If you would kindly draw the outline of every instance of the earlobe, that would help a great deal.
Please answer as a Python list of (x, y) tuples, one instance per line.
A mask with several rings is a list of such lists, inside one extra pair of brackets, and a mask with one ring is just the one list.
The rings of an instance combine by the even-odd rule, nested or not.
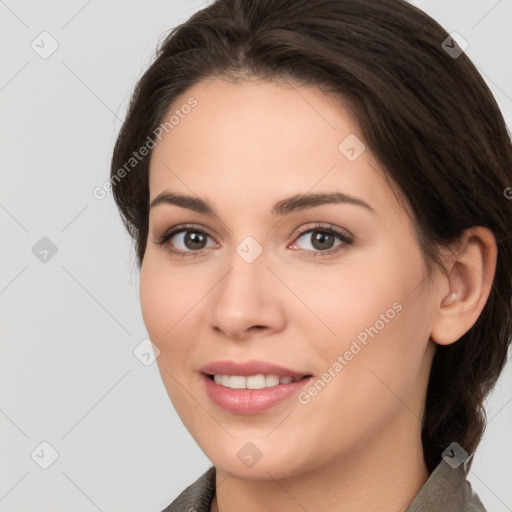
[(495, 237), (489, 229), (481, 226), (476, 226), (465, 230), (457, 245), (456, 250), (448, 257), (446, 262), (447, 274), (441, 277), (444, 282), (444, 286), (439, 287), (438, 305), (432, 327), (431, 337), (433, 341), (441, 345), (447, 345), (453, 343), (459, 339), (474, 325), (482, 311), (489, 296), (496, 267), (497, 251)]

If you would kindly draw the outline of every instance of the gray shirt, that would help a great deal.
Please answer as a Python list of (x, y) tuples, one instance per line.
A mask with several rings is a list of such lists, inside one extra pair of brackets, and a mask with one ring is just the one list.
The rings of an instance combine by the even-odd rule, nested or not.
[[(442, 459), (409, 507), (406, 512), (487, 512), (477, 495), (466, 478), (462, 465), (454, 469)], [(163, 512), (209, 512), (215, 493), (215, 468), (213, 465), (200, 477), (183, 491)]]

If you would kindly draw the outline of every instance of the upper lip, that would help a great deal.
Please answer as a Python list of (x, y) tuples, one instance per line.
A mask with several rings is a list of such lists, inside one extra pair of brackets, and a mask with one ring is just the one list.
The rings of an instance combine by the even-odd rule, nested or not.
[(260, 360), (253, 360), (246, 362), (236, 362), (227, 360), (223, 360), (210, 363), (205, 365), (200, 368), (201, 373), (209, 375), (215, 375), (248, 376), (260, 374), (271, 375), (276, 375), (282, 377), (289, 376), (295, 378), (303, 377), (310, 374), (304, 372), (300, 372)]

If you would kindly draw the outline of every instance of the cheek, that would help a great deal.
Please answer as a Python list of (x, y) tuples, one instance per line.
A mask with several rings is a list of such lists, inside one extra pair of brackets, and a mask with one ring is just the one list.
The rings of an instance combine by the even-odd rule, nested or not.
[[(337, 359), (338, 355), (345, 356), (348, 363), (345, 374), (355, 373), (352, 377), (360, 382), (365, 379), (375, 379), (367, 369), (373, 367), (382, 369), (390, 381), (402, 387), (402, 383), (415, 378), (420, 369), (428, 340), (430, 315), (427, 289), (424, 285), (425, 268), (420, 252), (411, 243), (411, 249), (406, 252), (390, 248), (370, 257), (347, 260), (343, 266), (316, 272), (294, 290), (303, 298), (315, 316), (307, 315), (309, 324), (318, 334), (318, 342), (312, 347), (317, 357), (328, 369)], [(360, 372), (361, 368), (365, 377)]]
[(175, 333), (182, 327), (182, 321), (187, 319), (188, 315), (193, 314), (192, 307), (197, 303), (203, 292), (197, 279), (193, 278), (189, 271), (173, 267), (165, 263), (164, 259), (149, 252), (144, 258), (140, 274), (140, 285), (139, 289), (142, 314), (146, 327), (151, 338), (162, 349), (171, 343), (176, 337)]
[(197, 282), (192, 286), (187, 286), (191, 279), (183, 269), (174, 269), (159, 258), (147, 251), (140, 272), (140, 284), (139, 289), (141, 309), (145, 325), (151, 341), (159, 348), (160, 354), (156, 361), (164, 384), (168, 394), (182, 420), (187, 423), (187, 414), (194, 414), (194, 406), (188, 394), (183, 391), (183, 386), (188, 387), (191, 373), (187, 367), (194, 345), (193, 341), (194, 327), (198, 321), (193, 317), (194, 311), (193, 306), (199, 301), (202, 291), (198, 289)]
[(168, 321), (168, 312), (172, 311), (167, 302), (171, 300), (172, 288), (166, 290), (166, 286), (161, 272), (153, 260), (150, 253), (146, 252), (140, 272), (140, 283), (139, 288), (141, 309), (145, 325), (149, 335), (153, 342), (161, 348), (161, 342), (165, 332), (171, 325)]
[[(407, 262), (398, 260), (385, 262), (386, 272), (373, 274), (374, 279), (364, 280), (364, 285), (355, 292), (361, 301), (346, 302), (346, 311), (342, 314), (347, 320), (347, 332), (342, 337), (343, 353), (352, 358), (346, 368), (345, 377), (349, 382), (356, 401), (350, 406), (357, 409), (365, 401), (371, 407), (380, 408), (383, 416), (406, 406), (419, 414), (420, 400), (427, 383), (430, 357), (428, 346), (430, 313), (428, 290), (423, 279), (425, 269), (419, 252), (416, 257)], [(343, 325), (338, 321), (339, 330), (343, 331)], [(351, 356), (352, 351), (358, 354)]]
[(375, 324), (379, 332), (394, 320), (410, 288), (408, 284), (416, 278), (411, 275), (407, 276), (393, 270), (393, 264), (389, 265), (384, 261), (377, 265), (375, 260), (364, 262), (361, 258), (360, 262), (328, 268), (310, 270), (307, 280), (297, 275), (294, 281), (294, 292), (308, 307), (312, 314), (305, 315), (310, 326), (322, 333), (326, 341), (331, 333), (333, 346), (343, 340), (352, 339)]
[(208, 273), (192, 266), (171, 265), (160, 253), (148, 252), (145, 256), (140, 273), (140, 284), (139, 289), (141, 308), (145, 325), (150, 338), (160, 351), (159, 356), (156, 361), (169, 396), (177, 408), (190, 408), (190, 397), (184, 390), (183, 385), (187, 388), (198, 384), (197, 368), (192, 366), (196, 360), (194, 356), (201, 333), (204, 327), (204, 306), (209, 292), (218, 278), (216, 274)]

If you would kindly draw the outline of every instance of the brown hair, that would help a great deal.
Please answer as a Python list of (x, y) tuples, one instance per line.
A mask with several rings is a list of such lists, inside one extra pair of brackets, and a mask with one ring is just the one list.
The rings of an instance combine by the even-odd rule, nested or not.
[(111, 176), (114, 197), (128, 231), (135, 240), (139, 268), (144, 256), (148, 231), (149, 203), (149, 157), (138, 161), (134, 170), (120, 177), (119, 170), (159, 127), (175, 99), (198, 81), (212, 76), (251, 77), (267, 80), (291, 79), (300, 84), (319, 86), (338, 96), (354, 112), (365, 142), (409, 204), (418, 238), (428, 264), (440, 264), (439, 249), (456, 240), (466, 228), (478, 225), (488, 227), (497, 239), (498, 257), (496, 273), (488, 301), (474, 326), (453, 345), (437, 346), (431, 370), (422, 429), (424, 456), (429, 472), (435, 468), (444, 449), (455, 440), (471, 455), (465, 465), (468, 471), (485, 427), (484, 398), (492, 389), (505, 364), (512, 331), (512, 201), (506, 197), (512, 183), (512, 146), (504, 119), (488, 87), (466, 54), (450, 54), (445, 47), (459, 49), (442, 27), (422, 11), (401, 0), (217, 0), (171, 31), (158, 48), (155, 60), (137, 84), (113, 152)]

